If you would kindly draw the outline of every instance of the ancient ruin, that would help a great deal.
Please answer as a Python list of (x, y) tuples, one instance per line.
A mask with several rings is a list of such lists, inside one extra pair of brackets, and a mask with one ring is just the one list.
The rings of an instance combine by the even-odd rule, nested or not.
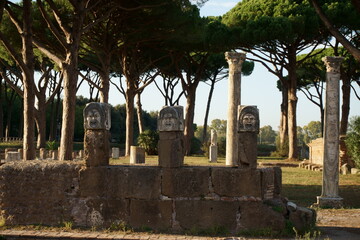
[(340, 70), (340, 66), (343, 59), (342, 57), (324, 57), (323, 60), (327, 68), (326, 83), (326, 97), (325, 114), (324, 135), (323, 180), (321, 196), (317, 196), (317, 204), (321, 207), (341, 207), (343, 198), (339, 197), (338, 189), (339, 183), (339, 90)]
[(87, 167), (105, 166), (109, 165), (109, 130), (111, 126), (110, 105), (105, 103), (90, 103), (85, 106), (84, 112), (84, 127), (85, 131), (84, 142), (84, 152), (86, 164)]
[[(109, 150), (108, 131), (110, 127), (109, 109), (107, 104), (89, 103), (84, 110), (84, 119), (85, 135), (84, 140), (85, 162), (44, 160), (26, 161), (12, 161), (0, 166), (0, 211), (7, 225), (34, 224), (57, 225), (64, 222), (72, 222), (75, 227), (108, 227), (121, 224), (136, 229), (145, 228), (160, 231), (182, 232), (196, 229), (203, 231), (216, 228), (224, 229), (230, 233), (237, 233), (243, 230), (256, 230), (269, 229), (273, 231), (281, 231), (291, 222), (296, 229), (303, 230), (315, 223), (315, 212), (309, 209), (298, 207), (281, 196), (281, 171), (280, 167), (256, 168), (256, 141), (259, 128), (259, 112), (256, 106), (240, 106), (239, 113), (236, 106), (234, 137), (241, 147), (241, 155), (237, 149), (230, 167), (184, 166), (183, 106), (166, 106), (161, 109), (158, 118), (159, 142), (158, 141), (159, 166), (139, 165), (137, 147), (133, 148), (136, 165), (109, 165)], [(216, 133), (212, 132), (212, 145), (216, 145)], [(231, 167), (237, 164), (241, 167)], [(117, 153), (113, 151), (115, 158)]]
[(229, 65), (228, 95), (228, 111), (227, 115), (226, 146), (226, 166), (238, 166), (238, 126), (237, 121), (238, 107), (241, 103), (241, 73), (242, 65), (245, 60), (245, 53), (230, 52), (226, 52), (225, 57)]
[(159, 166), (172, 168), (175, 167), (180, 167), (183, 165), (184, 157), (184, 136), (183, 129), (184, 131), (183, 106), (164, 106), (159, 113), (158, 119), (159, 141), (158, 146)]
[(238, 158), (238, 163), (239, 167), (244, 167), (257, 168), (257, 136), (259, 132), (260, 121), (259, 118), (259, 111), (256, 106), (239, 106), (238, 116), (239, 132), (238, 149), (239, 153)]

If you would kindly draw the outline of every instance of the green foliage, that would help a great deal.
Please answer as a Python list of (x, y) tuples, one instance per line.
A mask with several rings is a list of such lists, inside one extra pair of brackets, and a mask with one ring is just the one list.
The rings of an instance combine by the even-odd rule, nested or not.
[(66, 231), (71, 231), (73, 227), (73, 222), (69, 221), (65, 221), (64, 223), (63, 221), (63, 230)]
[(288, 138), (286, 138), (284, 143), (282, 146), (280, 143), (280, 139), (279, 134), (276, 138), (276, 151), (271, 153), (270, 157), (287, 157), (288, 155), (289, 147), (288, 142)]
[(226, 153), (226, 138), (225, 136), (222, 136), (218, 137), (218, 156), (221, 157), (225, 157)]
[(320, 121), (312, 121), (302, 128), (302, 129), (304, 133), (304, 140), (303, 138), (304, 143), (308, 143), (312, 140), (322, 137), (322, 126)]
[(345, 139), (346, 144), (349, 154), (355, 163), (356, 167), (360, 169), (360, 116), (356, 116), (351, 119), (349, 124), (349, 128), (346, 140)]
[(258, 152), (258, 156), (270, 156), (272, 152), (276, 151), (276, 147), (275, 145), (259, 144), (258, 144), (257, 148)]
[(58, 143), (55, 141), (48, 141), (46, 144), (47, 151), (48, 150), (55, 150), (59, 147), (59, 143)]
[(134, 230), (130, 227), (129, 227), (125, 221), (119, 221), (115, 222), (111, 223), (111, 224), (108, 230), (111, 231), (118, 231), (127, 232), (131, 232)]
[(311, 6), (308, 1), (301, 1), (293, 0), (289, 1), (279, 0), (272, 1), (260, 0), (244, 0), (240, 2), (223, 17), (223, 22), (228, 25), (238, 29), (238, 40), (239, 44), (262, 44), (268, 41), (276, 40), (288, 43), (294, 43), (298, 39), (308, 39), (318, 35), (318, 31), (321, 25), (315, 11)]
[(158, 146), (159, 135), (157, 131), (149, 130), (145, 130), (144, 132), (140, 134), (137, 140), (139, 146), (145, 149), (145, 152), (149, 155), (155, 155), (158, 153), (157, 144)]
[(261, 144), (274, 144), (275, 146), (276, 135), (278, 134), (272, 129), (273, 128), (269, 125), (263, 127), (262, 128), (261, 126), (259, 135), (258, 140), (260, 143)]

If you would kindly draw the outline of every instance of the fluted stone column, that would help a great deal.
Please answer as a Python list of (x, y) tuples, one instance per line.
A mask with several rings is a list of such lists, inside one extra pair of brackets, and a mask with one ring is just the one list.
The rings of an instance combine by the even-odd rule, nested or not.
[(343, 59), (342, 57), (324, 57), (323, 60), (327, 68), (326, 81), (326, 100), (325, 111), (324, 134), (324, 153), (322, 193), (317, 198), (317, 204), (321, 207), (330, 207), (337, 208), (342, 206), (342, 198), (338, 195), (339, 177), (339, 92), (340, 70), (340, 66)]
[(237, 119), (238, 105), (240, 105), (241, 99), (241, 90), (240, 92), (241, 84), (241, 74), (242, 64), (246, 57), (245, 53), (230, 52), (226, 52), (225, 57), (229, 65), (228, 96), (228, 107), (227, 120), (226, 143), (226, 166), (236, 166), (238, 163), (238, 138)]

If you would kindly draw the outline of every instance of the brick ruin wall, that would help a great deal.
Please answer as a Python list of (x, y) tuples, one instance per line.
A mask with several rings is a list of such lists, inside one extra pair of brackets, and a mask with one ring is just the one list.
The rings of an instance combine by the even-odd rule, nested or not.
[(245, 229), (256, 229), (270, 228), (274, 230), (282, 230), (285, 226), (285, 219), (282, 213), (264, 203), (269, 200), (278, 199), (281, 191), (281, 169), (276, 167), (272, 168), (245, 169), (221, 167), (199, 167), (163, 168), (156, 166), (113, 166), (86, 168), (84, 163), (51, 161), (36, 161), (9, 162), (0, 167), (0, 213), (6, 220), (6, 225), (29, 224), (57, 225), (67, 222), (72, 222), (74, 226), (82, 226), (89, 227), (98, 226), (107, 227), (113, 224), (125, 223), (135, 229), (144, 227), (159, 230), (181, 231), (192, 229), (209, 229), (215, 227), (223, 227), (232, 233)]

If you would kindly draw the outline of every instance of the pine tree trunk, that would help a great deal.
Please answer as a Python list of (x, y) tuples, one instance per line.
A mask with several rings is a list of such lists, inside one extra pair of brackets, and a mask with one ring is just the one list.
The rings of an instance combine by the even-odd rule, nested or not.
[[(64, 90), (63, 106), (62, 121), (61, 135), (60, 144), (60, 149), (59, 160), (72, 160), (73, 144), (75, 117), (76, 94), (77, 80), (78, 76), (76, 66), (77, 68), (77, 53), (73, 52), (69, 58), (73, 58), (66, 67), (63, 68), (63, 74), (64, 78), (63, 82)], [(76, 59), (74, 58), (76, 54)]]
[(204, 119), (203, 130), (203, 137), (202, 141), (204, 144), (207, 140), (207, 131), (208, 119), (211, 103), (212, 98), (215, 84), (215, 78), (211, 80), (211, 84), (209, 94), (208, 96), (206, 110)]
[(187, 94), (188, 94), (186, 99), (187, 99), (186, 103), (184, 131), (184, 145), (185, 155), (188, 156), (191, 154), (191, 147), (192, 139), (194, 135), (193, 123), (194, 117), (195, 105), (196, 93), (196, 89), (197, 85), (192, 84), (188, 89)]
[(138, 125), (139, 130), (139, 134), (143, 133), (143, 125), (142, 110), (141, 97), (141, 93), (137, 93), (136, 96), (137, 115)]
[(22, 69), (24, 96), (24, 129), (23, 146), (24, 160), (31, 160), (35, 159), (35, 145), (34, 141), (35, 131), (35, 110), (34, 105), (35, 101), (34, 70), (34, 58), (32, 40), (32, 33), (31, 29), (32, 23), (32, 19), (31, 14), (32, 4), (31, 0), (23, 0), (23, 25), (22, 44), (23, 48), (22, 53), (23, 59), (27, 69)]
[(125, 150), (125, 156), (130, 156), (130, 148), (132, 144), (133, 146), (134, 140), (133, 136), (134, 134), (134, 99), (135, 95), (133, 90), (132, 89), (128, 89), (126, 92), (126, 131)]
[(296, 120), (297, 114), (296, 116), (297, 100), (298, 100), (296, 92), (297, 90), (296, 65), (296, 55), (295, 51), (291, 51), (289, 55), (289, 65), (288, 74), (289, 78), (288, 101), (288, 123), (289, 145), (289, 154), (288, 159), (293, 160), (297, 160), (298, 158), (297, 143), (297, 124)]
[(339, 131), (340, 136), (342, 135), (346, 135), (348, 126), (348, 121), (350, 109), (350, 91), (351, 93), (350, 79), (346, 74), (342, 74), (342, 103), (340, 127), (340, 133)]
[[(282, 151), (285, 150), (286, 142), (288, 138), (288, 84), (286, 80), (284, 81), (282, 81), (282, 102), (280, 107), (281, 109), (280, 126), (279, 133), (280, 143), (278, 151), (284, 152)], [(288, 149), (286, 149), (286, 152), (288, 152)]]
[[(47, 147), (46, 146), (46, 108), (44, 107), (39, 107), (37, 111), (36, 117), (35, 120), (37, 128), (38, 135), (37, 136), (37, 143), (36, 148), (38, 149)], [(45, 102), (39, 100), (39, 106), (45, 106)]]

